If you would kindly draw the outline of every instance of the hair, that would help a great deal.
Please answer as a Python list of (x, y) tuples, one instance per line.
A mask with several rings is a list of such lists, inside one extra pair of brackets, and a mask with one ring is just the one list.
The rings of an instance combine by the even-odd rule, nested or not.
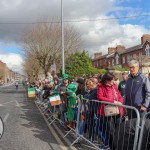
[(125, 71), (121, 74), (124, 75), (128, 75), (128, 72)]
[(139, 67), (139, 62), (136, 60), (132, 60), (128, 62), (128, 65), (134, 64)]
[(115, 77), (113, 73), (107, 72), (109, 73), (104, 74), (101, 80), (102, 85), (103, 84), (106, 84), (106, 81), (110, 81), (114, 79)]

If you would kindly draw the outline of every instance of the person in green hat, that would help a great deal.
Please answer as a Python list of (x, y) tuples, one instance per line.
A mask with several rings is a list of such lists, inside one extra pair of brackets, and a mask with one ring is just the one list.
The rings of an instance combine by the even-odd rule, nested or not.
[(61, 117), (61, 122), (65, 129), (67, 128), (66, 124), (67, 120), (66, 121), (65, 115), (67, 111), (67, 95), (66, 94), (67, 88), (69, 85), (69, 75), (67, 74), (62, 74), (62, 83), (58, 86), (57, 91), (58, 94), (60, 94), (60, 99), (61, 97), (62, 104), (60, 104), (59, 109), (60, 109)]
[(73, 125), (75, 121), (75, 115), (74, 110), (76, 107), (77, 102), (76, 101), (76, 96), (75, 92), (77, 87), (76, 85), (72, 83), (73, 84), (70, 84), (67, 88), (68, 97), (67, 95), (68, 102), (67, 117), (68, 121), (69, 119), (70, 127), (73, 128)]

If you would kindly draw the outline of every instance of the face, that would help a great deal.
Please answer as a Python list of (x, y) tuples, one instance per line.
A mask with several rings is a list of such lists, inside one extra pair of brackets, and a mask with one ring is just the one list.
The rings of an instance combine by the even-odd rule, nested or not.
[(69, 80), (68, 82), (68, 79), (65, 79), (63, 80), (64, 84), (68, 84)]
[(57, 84), (58, 84), (58, 80), (54, 80), (54, 83)]
[(138, 66), (134, 64), (130, 64), (129, 67), (129, 68), (131, 75), (135, 76), (135, 74), (136, 76), (139, 70), (139, 67)]
[(88, 80), (86, 84), (88, 90), (90, 90), (94, 89), (97, 85), (96, 83), (90, 80)]
[(114, 84), (115, 80), (114, 79), (110, 81), (106, 81), (107, 84), (112, 85)]
[(123, 76), (122, 74), (122, 78), (125, 82), (127, 80), (128, 76), (129, 75), (125, 74)]

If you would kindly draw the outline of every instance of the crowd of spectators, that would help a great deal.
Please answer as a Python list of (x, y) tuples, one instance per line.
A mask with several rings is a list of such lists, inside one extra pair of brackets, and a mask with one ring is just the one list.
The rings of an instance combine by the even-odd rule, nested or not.
[[(61, 103), (57, 107), (61, 121), (61, 125), (65, 130), (69, 130), (68, 126), (72, 128), (76, 127), (77, 114), (79, 110), (80, 112), (79, 134), (88, 133), (88, 139), (92, 142), (94, 142), (96, 133), (101, 140), (103, 144), (100, 144), (100, 148), (107, 149), (113, 149), (111, 141), (112, 141), (110, 134), (111, 127), (108, 123), (109, 121), (113, 122), (114, 127), (119, 123), (123, 122), (125, 115), (127, 119), (132, 119), (137, 117), (135, 112), (132, 110), (126, 110), (122, 107), (117, 107), (118, 111), (116, 115), (108, 116), (106, 115), (105, 104), (98, 103), (98, 101), (102, 101), (118, 104), (122, 105), (122, 104), (134, 107), (138, 110), (141, 116), (149, 110), (150, 98), (150, 83), (149, 79), (145, 75), (140, 72), (139, 67), (139, 63), (135, 60), (129, 61), (129, 65), (130, 75), (127, 71), (122, 73), (122, 81), (118, 82), (118, 79), (113, 73), (109, 72), (103, 75), (101, 74), (96, 75), (87, 77), (79, 77), (76, 79), (71, 79), (68, 74), (63, 74), (60, 79), (55, 72), (47, 72), (47, 77), (43, 80), (37, 80), (30, 84), (30, 87), (34, 87), (36, 91), (36, 96), (39, 102), (44, 101), (47, 105), (47, 112), (54, 110), (48, 98), (55, 95), (60, 95)], [(80, 110), (77, 109), (80, 101), (81, 106)], [(96, 99), (97, 101), (92, 101)]]

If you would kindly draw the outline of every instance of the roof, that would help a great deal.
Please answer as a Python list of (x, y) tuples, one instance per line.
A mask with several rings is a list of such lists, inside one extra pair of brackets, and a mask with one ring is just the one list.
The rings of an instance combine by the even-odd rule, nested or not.
[(92, 59), (92, 61), (98, 60), (106, 57), (108, 54), (106, 54), (102, 56), (101, 57)]
[[(147, 42), (149, 42), (150, 44), (150, 40), (146, 40), (143, 44), (140, 44), (126, 49), (121, 51), (117, 51), (119, 54), (123, 54), (127, 53), (138, 50), (144, 47), (142, 46)], [(108, 58), (113, 57), (116, 52), (116, 51), (114, 53), (110, 54), (106, 54), (98, 58), (92, 59), (92, 61), (93, 61), (105, 58), (105, 57)]]
[(142, 48), (143, 46), (143, 44), (139, 44), (141, 45), (137, 45), (124, 50), (125, 51), (120, 51), (120, 54), (128, 53)]

